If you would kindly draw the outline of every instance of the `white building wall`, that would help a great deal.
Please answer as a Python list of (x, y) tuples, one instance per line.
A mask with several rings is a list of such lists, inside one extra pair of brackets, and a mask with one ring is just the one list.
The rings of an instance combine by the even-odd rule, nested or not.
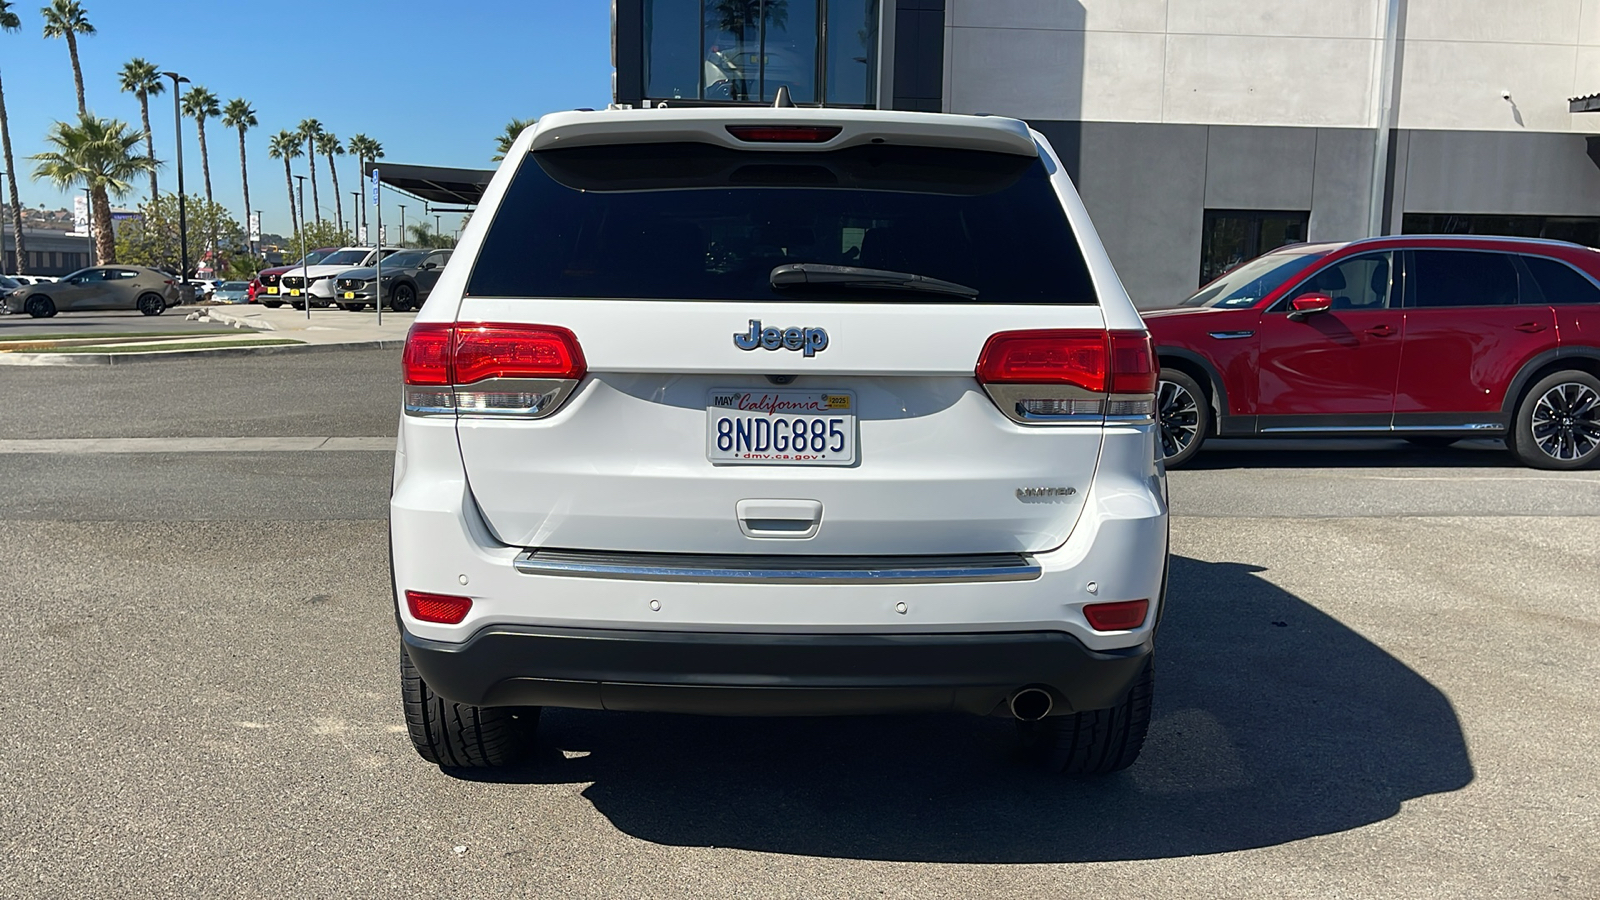
[[(1371, 128), (1377, 123), (1374, 96), (1382, 43), (1381, 0), (947, 0), (946, 106), (950, 112), (1002, 114), (1037, 120)], [(1406, 129), (1600, 132), (1600, 115), (1568, 114), (1566, 98), (1600, 91), (1600, 0), (1395, 0), (1404, 4), (1397, 125)]]

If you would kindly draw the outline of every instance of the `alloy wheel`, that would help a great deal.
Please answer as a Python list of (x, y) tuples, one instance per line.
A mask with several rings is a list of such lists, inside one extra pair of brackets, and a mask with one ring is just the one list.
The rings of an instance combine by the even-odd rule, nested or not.
[(1199, 410), (1198, 401), (1190, 391), (1183, 386), (1172, 382), (1162, 381), (1158, 385), (1157, 410), (1163, 456), (1169, 458), (1176, 456), (1192, 444), (1198, 435), (1199, 423)]
[(1593, 453), (1600, 444), (1600, 394), (1587, 384), (1568, 382), (1556, 385), (1539, 397), (1532, 414), (1532, 432), (1535, 443), (1543, 453), (1553, 459), (1570, 462), (1581, 459)]

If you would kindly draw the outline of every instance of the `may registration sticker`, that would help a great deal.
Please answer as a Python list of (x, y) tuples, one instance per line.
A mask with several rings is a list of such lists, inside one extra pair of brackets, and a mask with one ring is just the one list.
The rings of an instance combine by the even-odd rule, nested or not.
[(716, 464), (853, 465), (856, 461), (856, 411), (854, 394), (844, 391), (713, 389), (707, 403), (707, 459)]

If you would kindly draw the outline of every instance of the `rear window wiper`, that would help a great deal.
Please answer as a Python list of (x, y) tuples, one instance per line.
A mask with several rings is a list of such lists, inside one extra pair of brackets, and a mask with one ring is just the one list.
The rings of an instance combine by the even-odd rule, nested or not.
[(975, 288), (952, 282), (917, 274), (861, 267), (832, 265), (813, 263), (797, 263), (778, 266), (771, 270), (769, 280), (773, 289), (793, 289), (797, 288), (826, 289), (830, 288), (915, 291), (971, 298), (976, 298), (980, 292)]

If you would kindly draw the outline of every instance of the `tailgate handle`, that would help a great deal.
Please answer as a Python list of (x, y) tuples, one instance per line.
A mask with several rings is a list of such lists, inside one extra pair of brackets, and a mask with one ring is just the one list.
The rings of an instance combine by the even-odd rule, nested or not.
[(823, 508), (820, 501), (788, 499), (747, 499), (736, 503), (736, 513), (741, 531), (748, 537), (762, 539), (807, 539), (815, 536), (820, 526)]

